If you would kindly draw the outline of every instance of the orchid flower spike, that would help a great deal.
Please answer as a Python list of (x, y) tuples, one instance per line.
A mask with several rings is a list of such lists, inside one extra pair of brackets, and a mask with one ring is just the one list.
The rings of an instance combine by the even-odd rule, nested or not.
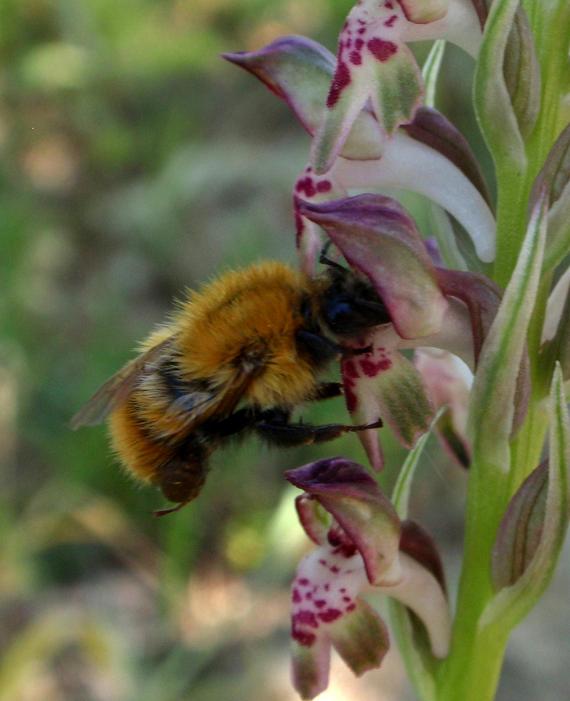
[(434, 657), (441, 658), (447, 656), (450, 634), (450, 615), (446, 597), (442, 566), (434, 544), (424, 531), (410, 522), (401, 522), (389, 501), (363, 467), (346, 459), (338, 457), (318, 461), (287, 472), (287, 479), (305, 492), (295, 501), (302, 526), (316, 547), (299, 564), (292, 590), (292, 676), (295, 687), (303, 699), (312, 699), (328, 686), (331, 646), (357, 676), (379, 666), (390, 645), (388, 631), (381, 617), (360, 595), (372, 588), (400, 601), (413, 611), (426, 628)]

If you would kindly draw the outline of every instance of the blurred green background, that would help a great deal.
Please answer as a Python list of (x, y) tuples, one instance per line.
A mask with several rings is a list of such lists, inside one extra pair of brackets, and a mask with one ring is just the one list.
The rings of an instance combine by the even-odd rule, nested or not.
[[(0, 460), (3, 486), (0, 501), (0, 701), (284, 701), (296, 698), (288, 683), (288, 584), (306, 543), (293, 515), (293, 491), (284, 486), (282, 471), (320, 456), (342, 453), (364, 460), (353, 436), (318, 448), (272, 451), (253, 441), (217, 453), (203, 497), (173, 516), (155, 520), (151, 511), (164, 505), (158, 492), (135, 485), (112, 461), (103, 428), (70, 432), (66, 422), (98, 386), (131, 356), (131, 349), (169, 309), (172, 298), (225, 269), (267, 257), (295, 262), (290, 203), (291, 184), (306, 161), (308, 140), (284, 106), (250, 77), (220, 59), (219, 52), (258, 48), (282, 34), (305, 33), (333, 48), (349, 3), (335, 0), (0, 0)], [(464, 479), (433, 444), (415, 490), (414, 515), (432, 529), (441, 544), (452, 582), (457, 575)], [(322, 701), (346, 699), (403, 701), (412, 698), (395, 652), (381, 671), (355, 682), (339, 663), (333, 666), (332, 684)], [(461, 127), (481, 154), (481, 145), (469, 103), (472, 62), (452, 47), (446, 57), (440, 107)], [(531, 699), (540, 673), (525, 681), (515, 643), (501, 699)], [(302, 411), (312, 421), (344, 421), (342, 400)], [(384, 431), (389, 466), (381, 481), (389, 488), (402, 455)], [(422, 222), (422, 202), (408, 201)]]

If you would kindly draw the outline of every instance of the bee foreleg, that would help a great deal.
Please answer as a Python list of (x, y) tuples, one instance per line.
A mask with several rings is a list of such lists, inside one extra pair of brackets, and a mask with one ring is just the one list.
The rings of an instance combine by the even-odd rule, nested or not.
[(330, 441), (346, 433), (380, 427), (383, 423), (379, 420), (371, 424), (354, 426), (338, 424), (332, 424), (317, 426), (309, 424), (298, 423), (294, 424), (262, 422), (256, 425), (255, 429), (258, 434), (273, 444), (284, 447), (290, 447)]
[(337, 357), (342, 353), (342, 347), (338, 344), (319, 333), (304, 329), (299, 329), (296, 333), (296, 340), (299, 347), (319, 364), (325, 364)]
[(316, 391), (312, 397), (312, 400), (317, 401), (337, 397), (342, 395), (342, 385), (337, 382), (323, 382), (318, 384)]

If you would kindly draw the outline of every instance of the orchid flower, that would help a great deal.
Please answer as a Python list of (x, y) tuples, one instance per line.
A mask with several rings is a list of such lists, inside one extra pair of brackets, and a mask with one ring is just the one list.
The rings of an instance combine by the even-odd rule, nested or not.
[(379, 666), (390, 645), (387, 629), (379, 614), (361, 596), (368, 590), (375, 590), (401, 602), (412, 610), (426, 627), (433, 655), (437, 658), (445, 657), (449, 648), (450, 617), (443, 580), (443, 570), (434, 544), (424, 531), (410, 522), (401, 522), (389, 501), (363, 467), (342, 458), (332, 458), (315, 462), (287, 472), (286, 478), (305, 493), (295, 501), (302, 526), (316, 546), (299, 564), (292, 590), (292, 638), (293, 654), (292, 671), (293, 683), (303, 699), (311, 699), (325, 689), (328, 683), (331, 646), (357, 676)]
[[(440, 205), (462, 224), (472, 239), (478, 254), (483, 261), (492, 261), (495, 250), (495, 223), (486, 186), (478, 165), (466, 141), (460, 133), (442, 114), (431, 108), (419, 107), (411, 123), (403, 125), (388, 140), (383, 134), (380, 125), (370, 107), (365, 104), (355, 118), (337, 159), (326, 174), (320, 174), (309, 164), (300, 175), (294, 188), (295, 196), (313, 202), (344, 197), (350, 190), (359, 189), (403, 188), (422, 194)], [(335, 69), (335, 58), (327, 49), (305, 37), (284, 37), (255, 52), (224, 54), (225, 58), (252, 73), (272, 91), (287, 102), (304, 128), (312, 135), (316, 134), (324, 116), (327, 91)], [(297, 212), (297, 245), (301, 253), (302, 268), (310, 275), (313, 271), (318, 252), (322, 245), (318, 229)]]
[[(373, 349), (368, 353), (343, 359), (341, 368), (347, 408), (356, 424), (370, 423), (375, 416), (381, 415), (405, 446), (411, 447), (421, 433), (426, 431), (434, 413), (434, 406), (427, 393), (420, 373), (401, 351), (421, 347), (433, 347), (458, 355), (472, 370), (476, 369), (479, 354), (500, 302), (500, 293), (490, 280), (479, 274), (450, 270), (433, 265), (413, 220), (395, 200), (378, 195), (361, 195), (355, 197), (315, 204), (299, 201), (299, 213), (322, 228), (355, 272), (368, 278), (391, 315), (391, 323), (375, 327), (366, 339), (358, 339), (359, 344)], [(364, 431), (359, 434), (372, 466), (376, 469), (382, 468), (383, 456), (374, 431)], [(524, 416), (528, 381), (527, 370), (522, 366), (516, 405), (517, 427)]]
[[(392, 135), (400, 125), (412, 122), (423, 95), (423, 87), (419, 69), (413, 55), (405, 43), (419, 38), (426, 39), (443, 38), (448, 32), (470, 52), (476, 54), (482, 36), (480, 23), (473, 3), (444, 0), (381, 0), (360, 0), (349, 13), (340, 33), (335, 71), (326, 100), (326, 112), (313, 144), (312, 159), (318, 173), (328, 171), (338, 156), (354, 121), (362, 109), (369, 103), (378, 121), (382, 134)], [(463, 30), (459, 36), (453, 30), (458, 27)]]

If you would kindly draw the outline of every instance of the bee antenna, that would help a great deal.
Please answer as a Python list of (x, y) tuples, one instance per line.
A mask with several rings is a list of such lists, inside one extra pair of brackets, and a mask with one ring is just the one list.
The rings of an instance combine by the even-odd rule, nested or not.
[(156, 517), (162, 517), (176, 512), (186, 505), (187, 502), (181, 502), (175, 506), (170, 508), (163, 509), (154, 511), (153, 514)]
[(328, 252), (332, 244), (332, 240), (328, 240), (324, 246), (321, 252), (319, 259), (319, 263), (342, 271), (346, 273), (346, 268), (338, 263), (327, 257)]

